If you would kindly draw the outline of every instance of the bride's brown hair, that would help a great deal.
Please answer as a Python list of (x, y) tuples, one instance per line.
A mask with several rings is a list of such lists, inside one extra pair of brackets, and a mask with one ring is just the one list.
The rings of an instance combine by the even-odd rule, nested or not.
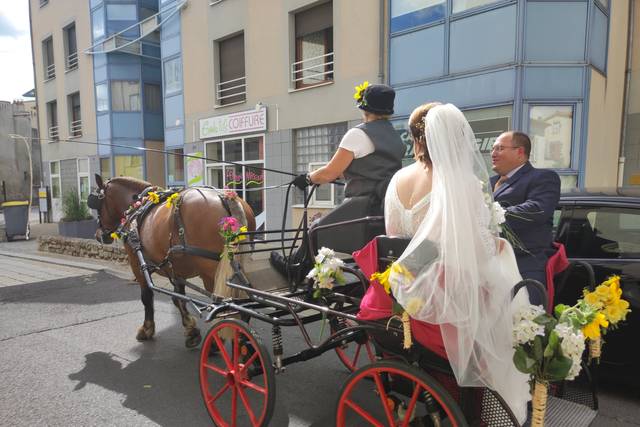
[(425, 122), (425, 118), (430, 109), (438, 105), (442, 104), (438, 102), (431, 102), (429, 103), (425, 103), (414, 109), (409, 118), (409, 128), (414, 144), (414, 158), (426, 166), (431, 165), (431, 158), (430, 158), (426, 142)]

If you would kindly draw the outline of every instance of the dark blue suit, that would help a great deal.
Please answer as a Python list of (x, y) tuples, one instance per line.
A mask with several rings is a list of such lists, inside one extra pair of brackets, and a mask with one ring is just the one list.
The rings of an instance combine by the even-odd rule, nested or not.
[[(525, 278), (535, 279), (546, 285), (545, 269), (547, 260), (554, 252), (552, 245), (553, 238), (552, 231), (553, 214), (560, 197), (560, 178), (554, 171), (543, 169), (536, 169), (528, 161), (521, 169), (508, 179), (493, 193), (494, 199), (500, 203), (507, 212), (506, 222), (511, 231), (515, 234), (524, 249), (514, 248), (520, 273)], [(493, 189), (499, 176), (492, 176), (490, 182)]]

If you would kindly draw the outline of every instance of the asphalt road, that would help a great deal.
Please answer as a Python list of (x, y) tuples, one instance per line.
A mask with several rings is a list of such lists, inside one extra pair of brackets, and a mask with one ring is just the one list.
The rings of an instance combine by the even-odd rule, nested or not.
[[(115, 425), (207, 426), (211, 423), (200, 396), (198, 380), (198, 350), (185, 349), (183, 331), (176, 309), (166, 296), (156, 295), (156, 340), (141, 344), (134, 339), (136, 330), (144, 318), (137, 285), (108, 273), (78, 269), (66, 277), (33, 283), (9, 284), (0, 287), (0, 426), (32, 426), (39, 425), (62, 426)], [(276, 376), (277, 399), (271, 426), (332, 426), (336, 395), (348, 374), (332, 351), (315, 359), (289, 366), (286, 373)], [(640, 400), (637, 393), (608, 387), (601, 396), (601, 411), (593, 426), (640, 426)], [(300, 333), (285, 331), (285, 353), (305, 348)], [(258, 327), (265, 343), (270, 343), (269, 329)], [(60, 265), (49, 265), (51, 278), (65, 267)], [(15, 259), (8, 261), (20, 273), (20, 264), (28, 261)], [(204, 333), (208, 326), (201, 323)]]

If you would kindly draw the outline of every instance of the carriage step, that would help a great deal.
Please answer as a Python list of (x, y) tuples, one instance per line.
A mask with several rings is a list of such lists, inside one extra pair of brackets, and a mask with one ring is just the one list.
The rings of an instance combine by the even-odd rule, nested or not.
[[(568, 426), (577, 427), (585, 427), (590, 426), (597, 415), (597, 411), (590, 408), (584, 405), (573, 402), (552, 396), (548, 396), (547, 407), (545, 417), (545, 427), (564, 427)], [(527, 422), (523, 427), (527, 427), (531, 424)]]

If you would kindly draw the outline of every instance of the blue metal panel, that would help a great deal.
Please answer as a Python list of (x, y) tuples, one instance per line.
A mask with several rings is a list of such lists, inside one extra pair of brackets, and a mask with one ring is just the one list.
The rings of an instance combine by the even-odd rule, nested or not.
[[(417, 10), (415, 10), (405, 14), (397, 16), (391, 18), (391, 22), (390, 29), (392, 33), (400, 31), (421, 25), (424, 25), (444, 18), (446, 14), (446, 2), (443, 1), (442, 3)], [(392, 0), (395, 1), (407, 1), (405, 0)]]
[(165, 147), (177, 147), (181, 148), (185, 143), (184, 138), (184, 131), (183, 127), (178, 127), (165, 130), (164, 141), (165, 139)]
[(162, 85), (162, 77), (160, 65), (160, 62), (156, 62), (156, 65), (154, 66), (150, 64), (144, 64), (142, 67), (142, 77), (143, 81), (156, 83)]
[(175, 36), (168, 39), (163, 40), (161, 44), (162, 48), (162, 57), (167, 58), (173, 55), (177, 54), (181, 52), (180, 40), (180, 36)]
[(177, 95), (168, 97), (165, 97), (164, 107), (165, 117), (165, 125), (167, 128), (182, 125), (184, 121), (183, 102), (183, 97), (181, 93)]
[(109, 67), (110, 80), (139, 80), (141, 71), (140, 65), (130, 65), (110, 64)]
[(160, 46), (151, 45), (147, 43), (142, 43), (142, 54), (156, 58), (160, 58), (161, 56)]
[(94, 9), (93, 8), (98, 6), (101, 5), (103, 0), (90, 0), (90, 9)]
[(93, 57), (93, 64), (94, 68), (97, 67), (105, 66), (107, 63), (107, 55), (105, 54), (94, 54)]
[(509, 103), (514, 100), (515, 74), (515, 69), (508, 69), (493, 72), (437, 82), (421, 86), (396, 89), (396, 98), (395, 107), (397, 116), (408, 116), (414, 108), (423, 103), (433, 101), (452, 103), (461, 108), (490, 104)]
[(144, 139), (162, 140), (164, 131), (163, 118), (161, 113), (144, 113)]
[(450, 73), (457, 73), (497, 65), (515, 62), (516, 38), (516, 6), (512, 5), (472, 16), (451, 22), (450, 39)]
[(527, 7), (526, 12), (525, 57), (526, 61), (556, 62), (584, 62), (587, 19), (587, 2), (553, 1), (555, 2), (526, 2)]
[(108, 145), (103, 145), (106, 144), (110, 144), (110, 140), (100, 140), (98, 141), (101, 145), (98, 146), (98, 155), (102, 157), (111, 155), (111, 147)]
[(583, 86), (584, 72), (584, 67), (526, 67), (524, 77), (524, 99), (556, 99), (581, 98), (583, 94), (582, 90)]
[(106, 66), (102, 66), (100, 67), (94, 67), (94, 81), (98, 83), (102, 82), (106, 80), (107, 80), (107, 68)]
[(591, 28), (591, 35), (589, 49), (589, 58), (591, 63), (602, 72), (606, 71), (607, 40), (608, 28), (608, 20), (605, 14), (597, 7), (592, 7), (593, 14)]
[(432, 27), (390, 38), (390, 78), (392, 84), (396, 84), (430, 78), (439, 76), (443, 74), (444, 42), (444, 25)]
[[(130, 147), (144, 147), (144, 141), (141, 139), (119, 139), (112, 142), (115, 144), (122, 145)], [(141, 150), (124, 148), (125, 147), (113, 147), (113, 155), (141, 155)]]
[(113, 138), (143, 138), (143, 132), (142, 113), (138, 112), (112, 112), (113, 128)]
[(110, 115), (107, 113), (103, 114), (99, 114), (96, 119), (98, 140), (108, 140), (111, 136), (111, 128)]

